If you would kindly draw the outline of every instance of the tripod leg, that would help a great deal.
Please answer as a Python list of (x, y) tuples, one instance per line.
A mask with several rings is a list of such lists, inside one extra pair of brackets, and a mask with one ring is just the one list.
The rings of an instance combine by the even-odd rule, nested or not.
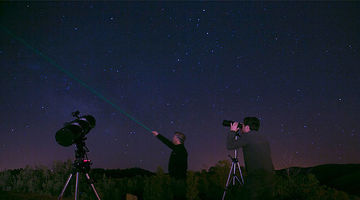
[(242, 183), (236, 175), (235, 177), (234, 175), (233, 180), (235, 183), (236, 181), (240, 184), (242, 184)]
[(89, 175), (87, 174), (89, 173), (86, 173), (86, 177), (88, 180), (92, 188), (92, 189), (96, 196), (98, 200), (101, 200), (98, 194), (92, 181)]
[(232, 163), (231, 169), (230, 169), (228, 177), (225, 188), (222, 199), (223, 200), (225, 199), (226, 191), (228, 188), (229, 183), (230, 181), (231, 175), (234, 165), (234, 163)]
[(244, 181), (242, 173), (240, 166), (240, 165), (241, 164), (237, 163), (238, 168), (240, 173), (241, 181), (242, 184), (244, 184)]
[(78, 190), (79, 176), (79, 172), (76, 172), (76, 178), (75, 193), (75, 200), (79, 199), (78, 198)]
[(70, 174), (69, 178), (67, 179), (66, 184), (65, 184), (63, 189), (61, 193), (58, 198), (58, 200), (61, 200), (66, 189), (71, 179), (73, 174)]
[(235, 176), (237, 179), (236, 170), (236, 165), (237, 164), (233, 163), (234, 166), (233, 171), (233, 180), (232, 178), (233, 182), (233, 186), (235, 186), (236, 183), (235, 182), (236, 178), (235, 180)]
[[(232, 181), (233, 179), (233, 185), (237, 184), (236, 183), (236, 180), (241, 186), (242, 183), (239, 179), (237, 175), (236, 174), (236, 169), (237, 165), (239, 168), (239, 165), (238, 164), (240, 163), (235, 163), (237, 164), (234, 164), (234, 173)], [(240, 168), (239, 169), (241, 175), (241, 171)]]

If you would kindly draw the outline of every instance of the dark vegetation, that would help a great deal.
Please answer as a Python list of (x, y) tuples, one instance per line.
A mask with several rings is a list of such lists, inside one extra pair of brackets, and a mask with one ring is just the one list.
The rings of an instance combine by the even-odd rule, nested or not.
[[(351, 164), (347, 165), (324, 165), (308, 168), (290, 168), (276, 171), (276, 178), (274, 196), (277, 199), (299, 199), (297, 200), (306, 199), (359, 199), (360, 193), (360, 164)], [(91, 169), (90, 176), (95, 180), (95, 187), (103, 200), (112, 199), (119, 200), (124, 199), (127, 193), (136, 195), (138, 199), (151, 200), (171, 199), (172, 193), (170, 189), (170, 177), (160, 168), (154, 173), (146, 170), (135, 168), (122, 170), (118, 169)], [(72, 163), (70, 160), (65, 162), (55, 162), (51, 168), (41, 166), (33, 167), (26, 167), (22, 169), (8, 170), (0, 172), (0, 199), (19, 200), (41, 200), (56, 199), (63, 187), (71, 171)], [(196, 172), (189, 171), (187, 182), (187, 198), (190, 200), (204, 200), (221, 199), (228, 174), (230, 165), (229, 161), (221, 161), (209, 169)], [(80, 199), (95, 199), (83, 175), (80, 179)], [(71, 199), (75, 189), (75, 178), (73, 178), (70, 183), (64, 195), (64, 200)], [(237, 186), (230, 189), (227, 195), (228, 199), (242, 194), (242, 187)], [(246, 179), (246, 172), (242, 168), (243, 174)]]

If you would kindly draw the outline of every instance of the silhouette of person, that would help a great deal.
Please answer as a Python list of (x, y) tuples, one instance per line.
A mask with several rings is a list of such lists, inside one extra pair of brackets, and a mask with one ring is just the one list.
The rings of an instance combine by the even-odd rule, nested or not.
[(171, 186), (174, 197), (174, 199), (178, 200), (182, 200), (186, 199), (186, 176), (188, 164), (188, 154), (184, 144), (186, 137), (183, 133), (179, 132), (175, 132), (171, 143), (171, 141), (156, 131), (152, 131), (152, 134), (158, 138), (162, 142), (172, 150), (169, 160), (168, 165), (168, 171), (171, 178)]
[[(271, 156), (270, 146), (266, 137), (259, 131), (260, 123), (259, 119), (255, 117), (244, 117), (243, 123), (239, 124), (238, 122), (231, 123), (230, 130), (227, 134), (227, 149), (230, 150), (242, 148), (244, 158), (245, 166), (247, 173), (247, 177), (245, 181), (244, 189), (247, 193), (246, 196), (250, 199), (268, 199), (272, 197), (273, 181), (274, 183), (273, 171), (274, 169)], [(240, 130), (240, 135), (236, 133)]]

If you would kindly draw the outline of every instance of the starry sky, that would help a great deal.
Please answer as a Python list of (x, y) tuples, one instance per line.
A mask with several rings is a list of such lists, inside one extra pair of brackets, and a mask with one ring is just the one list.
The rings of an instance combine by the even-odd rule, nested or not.
[[(88, 133), (86, 143), (90, 151), (88, 155), (93, 162), (93, 168), (120, 168), (139, 167), (153, 171), (159, 166), (166, 170), (170, 150), (139, 123), (170, 138), (176, 130), (187, 135), (186, 147), (189, 153), (189, 170), (207, 169), (221, 160), (227, 160), (232, 151), (226, 151), (225, 134), (228, 129), (222, 126), (223, 119), (240, 121), (247, 116), (255, 116), (261, 119), (261, 131), (269, 137), (275, 169), (280, 169), (291, 166), (305, 167), (331, 163), (360, 163), (360, 126), (357, 118), (360, 113), (360, 13), (360, 2), (118, 2), (108, 1), (104, 2), (0, 2), (0, 170), (42, 165), (51, 166), (54, 161), (63, 161), (74, 158), (74, 147), (62, 147), (55, 140), (55, 134), (65, 123), (73, 120), (71, 113), (78, 109), (83, 114), (92, 114), (97, 120), (96, 126)], [(126, 116), (124, 112), (132, 116), (134, 120)], [(242, 155), (239, 162), (243, 165)]]

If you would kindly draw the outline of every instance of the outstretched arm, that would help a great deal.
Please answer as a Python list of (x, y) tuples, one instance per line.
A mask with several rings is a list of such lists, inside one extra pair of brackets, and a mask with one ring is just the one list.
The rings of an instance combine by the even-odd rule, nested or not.
[(169, 140), (165, 137), (160, 134), (156, 131), (152, 131), (153, 135), (155, 136), (162, 142), (169, 147), (169, 148), (174, 149), (175, 145)]

